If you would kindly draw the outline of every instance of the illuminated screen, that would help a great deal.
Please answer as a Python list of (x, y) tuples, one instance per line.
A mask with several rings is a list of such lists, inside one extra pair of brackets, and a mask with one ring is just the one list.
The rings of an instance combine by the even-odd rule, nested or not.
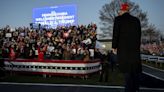
[(59, 6), (47, 7), (41, 8), (37, 8), (33, 9), (33, 23), (40, 24), (44, 26), (47, 26), (49, 28), (56, 28), (58, 26), (64, 26), (77, 25), (77, 6), (75, 5), (63, 5)]

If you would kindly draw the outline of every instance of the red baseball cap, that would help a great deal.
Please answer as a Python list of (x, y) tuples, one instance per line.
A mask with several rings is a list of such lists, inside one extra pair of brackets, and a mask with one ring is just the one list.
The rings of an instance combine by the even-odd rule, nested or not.
[(129, 5), (127, 3), (123, 3), (122, 5), (121, 3), (121, 9), (119, 10), (125, 11), (129, 9)]

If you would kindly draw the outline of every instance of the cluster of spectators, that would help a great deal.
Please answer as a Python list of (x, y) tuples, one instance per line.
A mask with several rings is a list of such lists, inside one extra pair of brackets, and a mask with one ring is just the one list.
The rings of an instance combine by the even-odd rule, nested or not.
[(164, 56), (164, 43), (162, 42), (158, 43), (154, 42), (155, 43), (151, 43), (141, 44), (141, 52), (145, 54), (149, 54), (154, 55)]
[(96, 31), (97, 27), (96, 24), (90, 24), (88, 25), (75, 26), (65, 27), (58, 27), (54, 29), (47, 29), (33, 30), (25, 27), (23, 28), (17, 28), (14, 30), (10, 30), (12, 29), (8, 26), (5, 27), (0, 30), (0, 53), (3, 59), (4, 58), (12, 58), (10, 59), (20, 58), (35, 59), (33, 58), (48, 59), (57, 59), (62, 60), (60, 59), (67, 60), (81, 60), (88, 61), (88, 60), (98, 56), (99, 50), (95, 49), (96, 39), (97, 41), (96, 35)]

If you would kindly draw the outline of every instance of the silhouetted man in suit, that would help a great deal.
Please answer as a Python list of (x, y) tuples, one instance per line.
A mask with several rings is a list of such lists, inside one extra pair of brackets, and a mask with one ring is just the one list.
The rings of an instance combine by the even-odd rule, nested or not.
[(124, 73), (125, 77), (125, 92), (135, 92), (139, 91), (139, 78), (140, 74), (142, 71), (142, 69), (140, 57), (140, 47), (141, 31), (141, 27), (139, 19), (129, 14), (129, 7), (128, 3), (125, 3), (121, 5), (121, 15), (115, 18), (114, 23), (113, 32), (112, 47), (114, 52), (117, 52), (118, 58), (119, 67), (121, 72)]

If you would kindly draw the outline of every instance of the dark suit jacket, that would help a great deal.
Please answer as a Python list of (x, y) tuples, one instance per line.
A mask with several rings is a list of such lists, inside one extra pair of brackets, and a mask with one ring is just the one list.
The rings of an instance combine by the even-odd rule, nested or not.
[(124, 73), (131, 72), (140, 72), (142, 71), (141, 67), (140, 52), (140, 47), (141, 31), (141, 27), (139, 19), (133, 16), (132, 16), (128, 13), (124, 13), (124, 14), (115, 18), (113, 30), (112, 48), (117, 48), (117, 52), (119, 65), (120, 70)]

